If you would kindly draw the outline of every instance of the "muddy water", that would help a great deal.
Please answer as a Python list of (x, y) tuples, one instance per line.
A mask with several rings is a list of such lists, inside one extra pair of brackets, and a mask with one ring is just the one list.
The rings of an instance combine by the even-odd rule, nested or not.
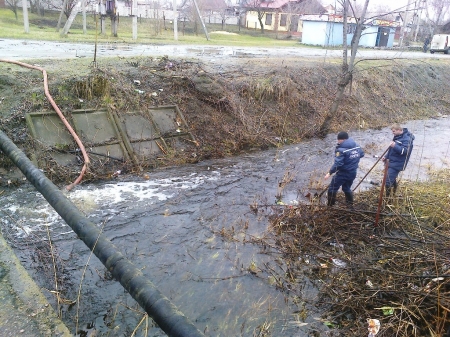
[[(81, 185), (67, 195), (112, 241), (168, 298), (208, 336), (251, 336), (257, 328), (267, 327), (273, 336), (303, 336), (314, 330), (326, 330), (314, 306), (317, 293), (313, 285), (307, 280), (294, 292), (298, 297), (296, 304), (285, 300), (286, 296), (272, 284), (270, 276), (259, 271), (257, 267), (266, 264), (275, 269), (283, 266), (276, 261), (277, 254), (267, 254), (269, 249), (247, 242), (263, 235), (268, 226), (268, 216), (278, 208), (274, 204), (279, 193), (284, 204), (305, 201), (304, 194), (311, 189), (311, 180), (325, 183), (321, 179), (332, 163), (336, 135), (330, 135), (323, 140), (314, 140), (273, 150), (222, 160), (206, 161), (196, 165), (167, 169), (149, 173), (151, 179), (145, 180), (140, 177), (120, 177), (114, 182)], [(11, 243), (26, 267), (56, 307), (52, 257), (49, 251), (49, 235), (55, 251), (59, 277), (58, 290), (62, 291), (63, 300), (60, 309), (63, 319), (74, 333), (77, 327), (82, 335), (95, 331), (101, 335), (118, 336), (130, 336), (142, 318), (142, 311), (117, 282), (113, 281), (105, 269), (68, 227), (48, 206), (43, 198), (30, 185), (26, 185), (8, 193), (0, 199), (2, 232)], [(448, 168), (450, 164), (450, 119), (444, 116), (426, 121), (411, 121), (406, 125), (416, 136), (414, 151), (408, 169), (400, 176), (404, 180), (425, 180), (431, 168)], [(366, 155), (361, 161), (358, 180), (369, 170), (387, 147), (392, 136), (389, 129), (352, 131), (351, 136), (365, 148)], [(380, 182), (383, 168), (379, 164), (366, 179)], [(149, 336), (163, 336), (163, 332), (149, 323)], [(305, 304), (308, 311), (306, 319), (301, 321), (295, 313), (301, 311)], [(145, 321), (138, 329), (138, 336), (144, 336)], [(256, 214), (249, 206), (256, 203), (260, 207)], [(71, 303), (78, 298), (80, 292), (80, 307)], [(373, 185), (362, 183), (362, 189)], [(282, 190), (283, 179), (288, 182)]]

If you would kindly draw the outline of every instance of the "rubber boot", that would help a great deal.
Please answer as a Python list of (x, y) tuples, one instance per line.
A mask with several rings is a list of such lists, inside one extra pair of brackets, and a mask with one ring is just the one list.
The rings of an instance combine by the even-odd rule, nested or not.
[(386, 186), (385, 189), (385, 196), (386, 196), (385, 200), (385, 204), (392, 204), (392, 203), (394, 199), (395, 189), (394, 185), (390, 185), (392, 186)]
[(397, 188), (398, 184), (397, 186), (397, 181), (394, 181), (393, 187), (392, 196), (395, 196), (396, 194)]
[(337, 192), (332, 192), (328, 191), (327, 196), (328, 200), (327, 198), (327, 206), (334, 206), (335, 202), (336, 202), (336, 198)]
[(354, 200), (353, 196), (353, 192), (344, 192), (345, 194), (346, 201), (347, 205), (349, 208), (353, 208), (353, 204)]
[(397, 189), (397, 185), (398, 186), (396, 181), (394, 181), (392, 185), (388, 187), (387, 185), (386, 188), (386, 197), (394, 197), (396, 193)]

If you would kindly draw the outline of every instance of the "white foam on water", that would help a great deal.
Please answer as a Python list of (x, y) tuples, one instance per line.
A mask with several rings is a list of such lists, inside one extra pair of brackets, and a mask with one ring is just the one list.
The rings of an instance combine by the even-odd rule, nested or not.
[(92, 200), (98, 205), (106, 204), (113, 205), (132, 200), (136, 202), (147, 201), (164, 201), (174, 197), (179, 190), (194, 189), (200, 185), (207, 181), (217, 180), (219, 175), (218, 171), (213, 171), (211, 176), (199, 175), (195, 173), (184, 177), (176, 177), (154, 180), (149, 180), (138, 182), (120, 182), (113, 184), (109, 183), (101, 186), (90, 186), (86, 189), (79, 189), (72, 192), (68, 195), (69, 199), (75, 202), (78, 200)]
[[(91, 214), (107, 206), (111, 211), (116, 206), (124, 203), (138, 206), (143, 202), (152, 204), (161, 201), (165, 201), (177, 195), (177, 192), (181, 192), (194, 189), (208, 181), (218, 180), (220, 175), (219, 171), (211, 171), (206, 175), (194, 173), (186, 176), (141, 181), (119, 182), (112, 184), (79, 186), (74, 190), (67, 194), (67, 198), (73, 202), (84, 214)], [(3, 206), (5, 211), (11, 217), (2, 217), (0, 223), (11, 224), (16, 231), (16, 237), (25, 237), (36, 231), (42, 231), (43, 226), (68, 226), (38, 192), (35, 197), (43, 200), (38, 206), (34, 202), (34, 207), (28, 207), (26, 202), (24, 205), (17, 205), (14, 198), (7, 204)]]

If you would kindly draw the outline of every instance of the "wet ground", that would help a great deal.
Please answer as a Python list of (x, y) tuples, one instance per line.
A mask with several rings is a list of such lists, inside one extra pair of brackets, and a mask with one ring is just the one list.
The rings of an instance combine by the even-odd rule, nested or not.
[[(305, 58), (342, 58), (342, 50), (332, 49), (304, 47), (299, 43), (299, 47), (285, 48), (232, 47), (228, 46), (189, 45), (142, 45), (109, 43), (100, 43), (97, 48), (97, 57), (114, 56), (126, 57), (133, 56), (163, 56), (187, 58), (194, 57), (201, 60), (220, 64), (224, 59), (241, 58), (254, 58), (279, 57), (288, 58), (292, 57)], [(94, 58), (94, 44), (84, 43), (67, 43), (46, 41), (20, 40), (0, 39), (0, 58), (12, 60), (33, 59), (58, 59), (88, 57)], [(415, 59), (421, 58), (433, 59), (445, 58), (449, 57), (440, 53), (433, 54), (413, 51), (367, 49), (359, 48), (357, 57), (392, 59)]]
[[(316, 181), (326, 184), (322, 179), (333, 162), (335, 135), (330, 135), (323, 140), (318, 139), (273, 150), (227, 159), (202, 162), (196, 165), (165, 169), (149, 173), (150, 179), (134, 176), (120, 177), (115, 181), (93, 184), (83, 184), (67, 195), (94, 222), (99, 226), (119, 249), (197, 326), (208, 336), (252, 336), (255, 331), (268, 328), (273, 336), (305, 336), (314, 331), (322, 331), (328, 329), (320, 320), (320, 312), (315, 308), (317, 292), (311, 282), (305, 279), (295, 303), (273, 285), (271, 276), (260, 272), (257, 267), (265, 264), (275, 269), (283, 267), (283, 263), (273, 254), (266, 254), (272, 249), (248, 242), (265, 234), (268, 224), (268, 216), (279, 209), (275, 204), (278, 195), (284, 204), (305, 202), (304, 194), (311, 189), (310, 181)], [(5, 192), (0, 201), (2, 232), (12, 245), (23, 263), (51, 302), (55, 304), (54, 282), (49, 251), (48, 227), (53, 247), (58, 251), (59, 288), (64, 298), (61, 307), (63, 320), (74, 333), (77, 327), (84, 334), (95, 331), (101, 335), (118, 336), (129, 336), (143, 317), (142, 311), (105, 269), (68, 227), (50, 208), (32, 186), (24, 185), (18, 189)], [(407, 169), (401, 176), (402, 180), (424, 180), (433, 169), (449, 168), (450, 162), (450, 118), (442, 116), (428, 121), (411, 121), (405, 125), (416, 135), (414, 151)], [(390, 129), (354, 131), (349, 133), (366, 151), (355, 184), (371, 168), (387, 147), (392, 137)], [(381, 181), (382, 165), (378, 164), (360, 188), (372, 187), (368, 180)], [(164, 335), (159, 329), (149, 326), (151, 336)], [(298, 313), (307, 308), (306, 314), (300, 320)], [(80, 307), (73, 303), (81, 293)], [(258, 205), (258, 213), (252, 211), (252, 205)], [(137, 335), (144, 335), (142, 324)]]

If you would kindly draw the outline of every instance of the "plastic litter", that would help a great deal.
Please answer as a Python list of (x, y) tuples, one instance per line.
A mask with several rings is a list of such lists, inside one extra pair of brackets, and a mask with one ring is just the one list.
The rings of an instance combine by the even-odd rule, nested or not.
[(368, 329), (369, 333), (368, 337), (372, 337), (376, 336), (379, 331), (381, 325), (379, 320), (377, 319), (368, 319)]
[(347, 266), (347, 265), (344, 261), (334, 258), (331, 259), (331, 260), (335, 266), (343, 268)]

